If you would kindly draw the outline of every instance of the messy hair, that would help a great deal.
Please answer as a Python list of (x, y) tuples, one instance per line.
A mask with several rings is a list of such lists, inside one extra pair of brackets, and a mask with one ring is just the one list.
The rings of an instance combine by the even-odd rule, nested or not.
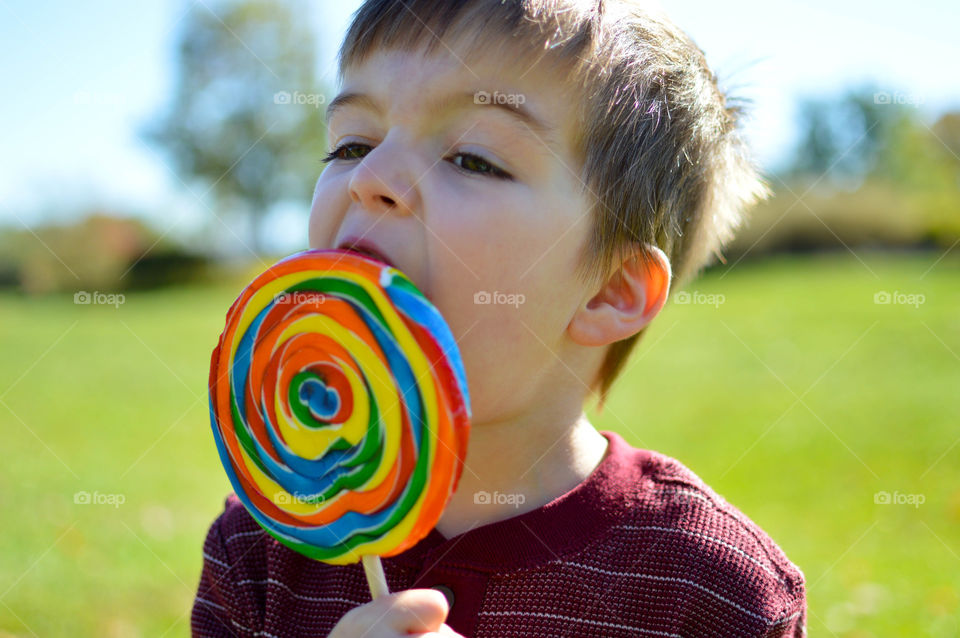
[[(673, 290), (686, 285), (716, 258), (725, 261), (720, 251), (732, 237), (747, 209), (770, 193), (750, 157), (739, 128), (746, 102), (724, 94), (699, 47), (661, 12), (634, 0), (367, 0), (355, 13), (339, 52), (339, 78), (377, 49), (435, 52), (451, 50), (447, 42), (464, 41), (468, 52), (509, 51), (511, 64), (528, 65), (546, 58), (574, 91), (578, 126), (569, 142), (581, 164), (573, 167), (592, 202), (591, 229), (580, 257), (577, 276), (586, 286), (599, 287), (620, 269), (624, 255), (638, 252), (644, 266), (651, 265), (652, 257), (641, 249), (644, 243), (658, 247), (669, 257)], [(600, 407), (644, 330), (609, 346), (597, 376), (588, 389), (599, 394)]]

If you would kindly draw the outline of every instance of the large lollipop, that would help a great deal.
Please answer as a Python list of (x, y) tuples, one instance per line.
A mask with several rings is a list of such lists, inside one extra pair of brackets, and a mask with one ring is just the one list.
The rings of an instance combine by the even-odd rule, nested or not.
[(387, 590), (378, 556), (396, 555), (417, 543), (435, 526), (462, 473), (469, 431), (470, 405), (465, 375), (455, 340), (439, 312), (401, 271), (374, 259), (345, 250), (308, 250), (286, 257), (257, 277), (244, 289), (226, 314), (226, 325), (211, 358), (209, 393), (212, 430), (220, 457), (237, 496), (256, 521), (279, 542), (307, 556), (332, 564), (354, 563), (362, 558), (374, 598)]

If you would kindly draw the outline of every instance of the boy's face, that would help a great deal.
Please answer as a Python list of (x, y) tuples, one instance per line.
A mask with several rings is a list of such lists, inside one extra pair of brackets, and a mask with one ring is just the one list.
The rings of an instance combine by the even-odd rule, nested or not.
[[(440, 45), (433, 56), (395, 51), (376, 51), (362, 64), (345, 72), (341, 95), (360, 95), (334, 108), (329, 120), (329, 149), (342, 148), (317, 181), (311, 213), (309, 235), (311, 248), (337, 248), (349, 237), (371, 243), (412, 280), (443, 314), (459, 344), (467, 375), (476, 424), (516, 419), (545, 410), (578, 414), (600, 349), (576, 346), (566, 332), (572, 316), (592, 295), (575, 277), (577, 259), (589, 230), (588, 200), (578, 175), (580, 165), (568, 145), (574, 125), (572, 97), (564, 92), (561, 83), (544, 68), (514, 68), (508, 55), (479, 58)], [(524, 121), (521, 109), (550, 129), (541, 131)]]

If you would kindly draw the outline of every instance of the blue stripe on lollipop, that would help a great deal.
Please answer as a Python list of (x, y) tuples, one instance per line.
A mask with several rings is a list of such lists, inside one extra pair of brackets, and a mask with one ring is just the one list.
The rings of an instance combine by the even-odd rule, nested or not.
[(456, 341), (439, 311), (424, 298), (413, 294), (398, 286), (388, 285), (386, 291), (394, 305), (423, 327), (436, 338), (444, 354), (451, 363), (456, 378), (462, 394), (468, 417), (472, 415), (466, 377)]
[[(324, 486), (319, 484), (314, 480), (322, 477), (338, 465), (349, 451), (333, 450), (308, 468), (301, 468), (295, 471), (290, 469), (289, 458), (298, 458), (287, 450), (285, 444), (277, 436), (272, 427), (266, 428), (274, 448), (285, 464), (277, 463), (266, 451), (256, 437), (250, 437), (256, 450), (257, 457), (265, 467), (268, 474), (285, 490), (292, 494), (300, 494), (304, 498), (321, 493)], [(241, 338), (235, 353), (230, 375), (231, 387), (236, 409), (240, 415), (242, 426), (247, 428), (247, 416), (245, 403), (242, 399), (247, 381), (252, 353), (256, 338), (266, 314), (273, 308), (272, 302), (259, 312)], [(268, 421), (258, 407), (258, 413), (265, 422)]]
[[(274, 480), (289, 493), (305, 498), (323, 493), (336, 477), (357, 470), (344, 467), (344, 458), (349, 456), (350, 452), (333, 450), (317, 459), (311, 460), (300, 458), (289, 451), (270, 426), (267, 431), (277, 453), (287, 466), (279, 465), (269, 457), (256, 439), (252, 438), (260, 459)], [(417, 453), (421, 451), (424, 422), (421, 398), (411, 369), (392, 335), (386, 332), (364, 306), (348, 301), (363, 317), (382, 348), (409, 410)], [(285, 536), (295, 538), (314, 545), (331, 547), (341, 543), (343, 538), (355, 534), (369, 532), (384, 524), (403, 500), (402, 496), (382, 510), (372, 514), (349, 512), (329, 525), (309, 529), (282, 524), (271, 520), (269, 527)], [(266, 314), (272, 308), (272, 303), (258, 313), (241, 339), (235, 355), (231, 375), (235, 398), (244, 396), (238, 389), (245, 386), (253, 347), (258, 332)], [(239, 401), (238, 409), (242, 417), (246, 420), (245, 406)], [(234, 483), (235, 491), (242, 492), (242, 486)], [(351, 452), (358, 453), (361, 446), (355, 446)], [(222, 442), (218, 441), (218, 449), (222, 448)], [(324, 481), (310, 480), (324, 477)], [(382, 437), (382, 429), (377, 433)]]

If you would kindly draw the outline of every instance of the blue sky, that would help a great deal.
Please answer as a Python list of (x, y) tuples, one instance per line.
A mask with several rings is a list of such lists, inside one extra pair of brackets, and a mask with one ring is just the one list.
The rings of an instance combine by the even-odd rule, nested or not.
[[(164, 228), (171, 210), (177, 210), (175, 234), (188, 235), (205, 222), (204, 211), (160, 159), (136, 137), (141, 124), (161, 109), (172, 87), (173, 46), (181, 20), (192, 0), (92, 0), (83, 3), (0, 0), (0, 79), (4, 88), (0, 108), (4, 129), (0, 169), (0, 223), (31, 224), (93, 205), (138, 213)], [(914, 102), (929, 117), (960, 105), (960, 48), (955, 30), (960, 23), (960, 3), (943, 0), (910, 3), (817, 0), (810, 2), (735, 0), (726, 3), (662, 0), (661, 5), (696, 41), (721, 79), (755, 102), (746, 130), (762, 164), (771, 168), (786, 157), (794, 140), (794, 105), (799, 96), (831, 93), (869, 80)], [(305, 14), (316, 26), (321, 47), (319, 67), (333, 89), (335, 52), (357, 0), (300, 0)], [(282, 250), (306, 239), (301, 210), (289, 212), (288, 232), (273, 239)]]

